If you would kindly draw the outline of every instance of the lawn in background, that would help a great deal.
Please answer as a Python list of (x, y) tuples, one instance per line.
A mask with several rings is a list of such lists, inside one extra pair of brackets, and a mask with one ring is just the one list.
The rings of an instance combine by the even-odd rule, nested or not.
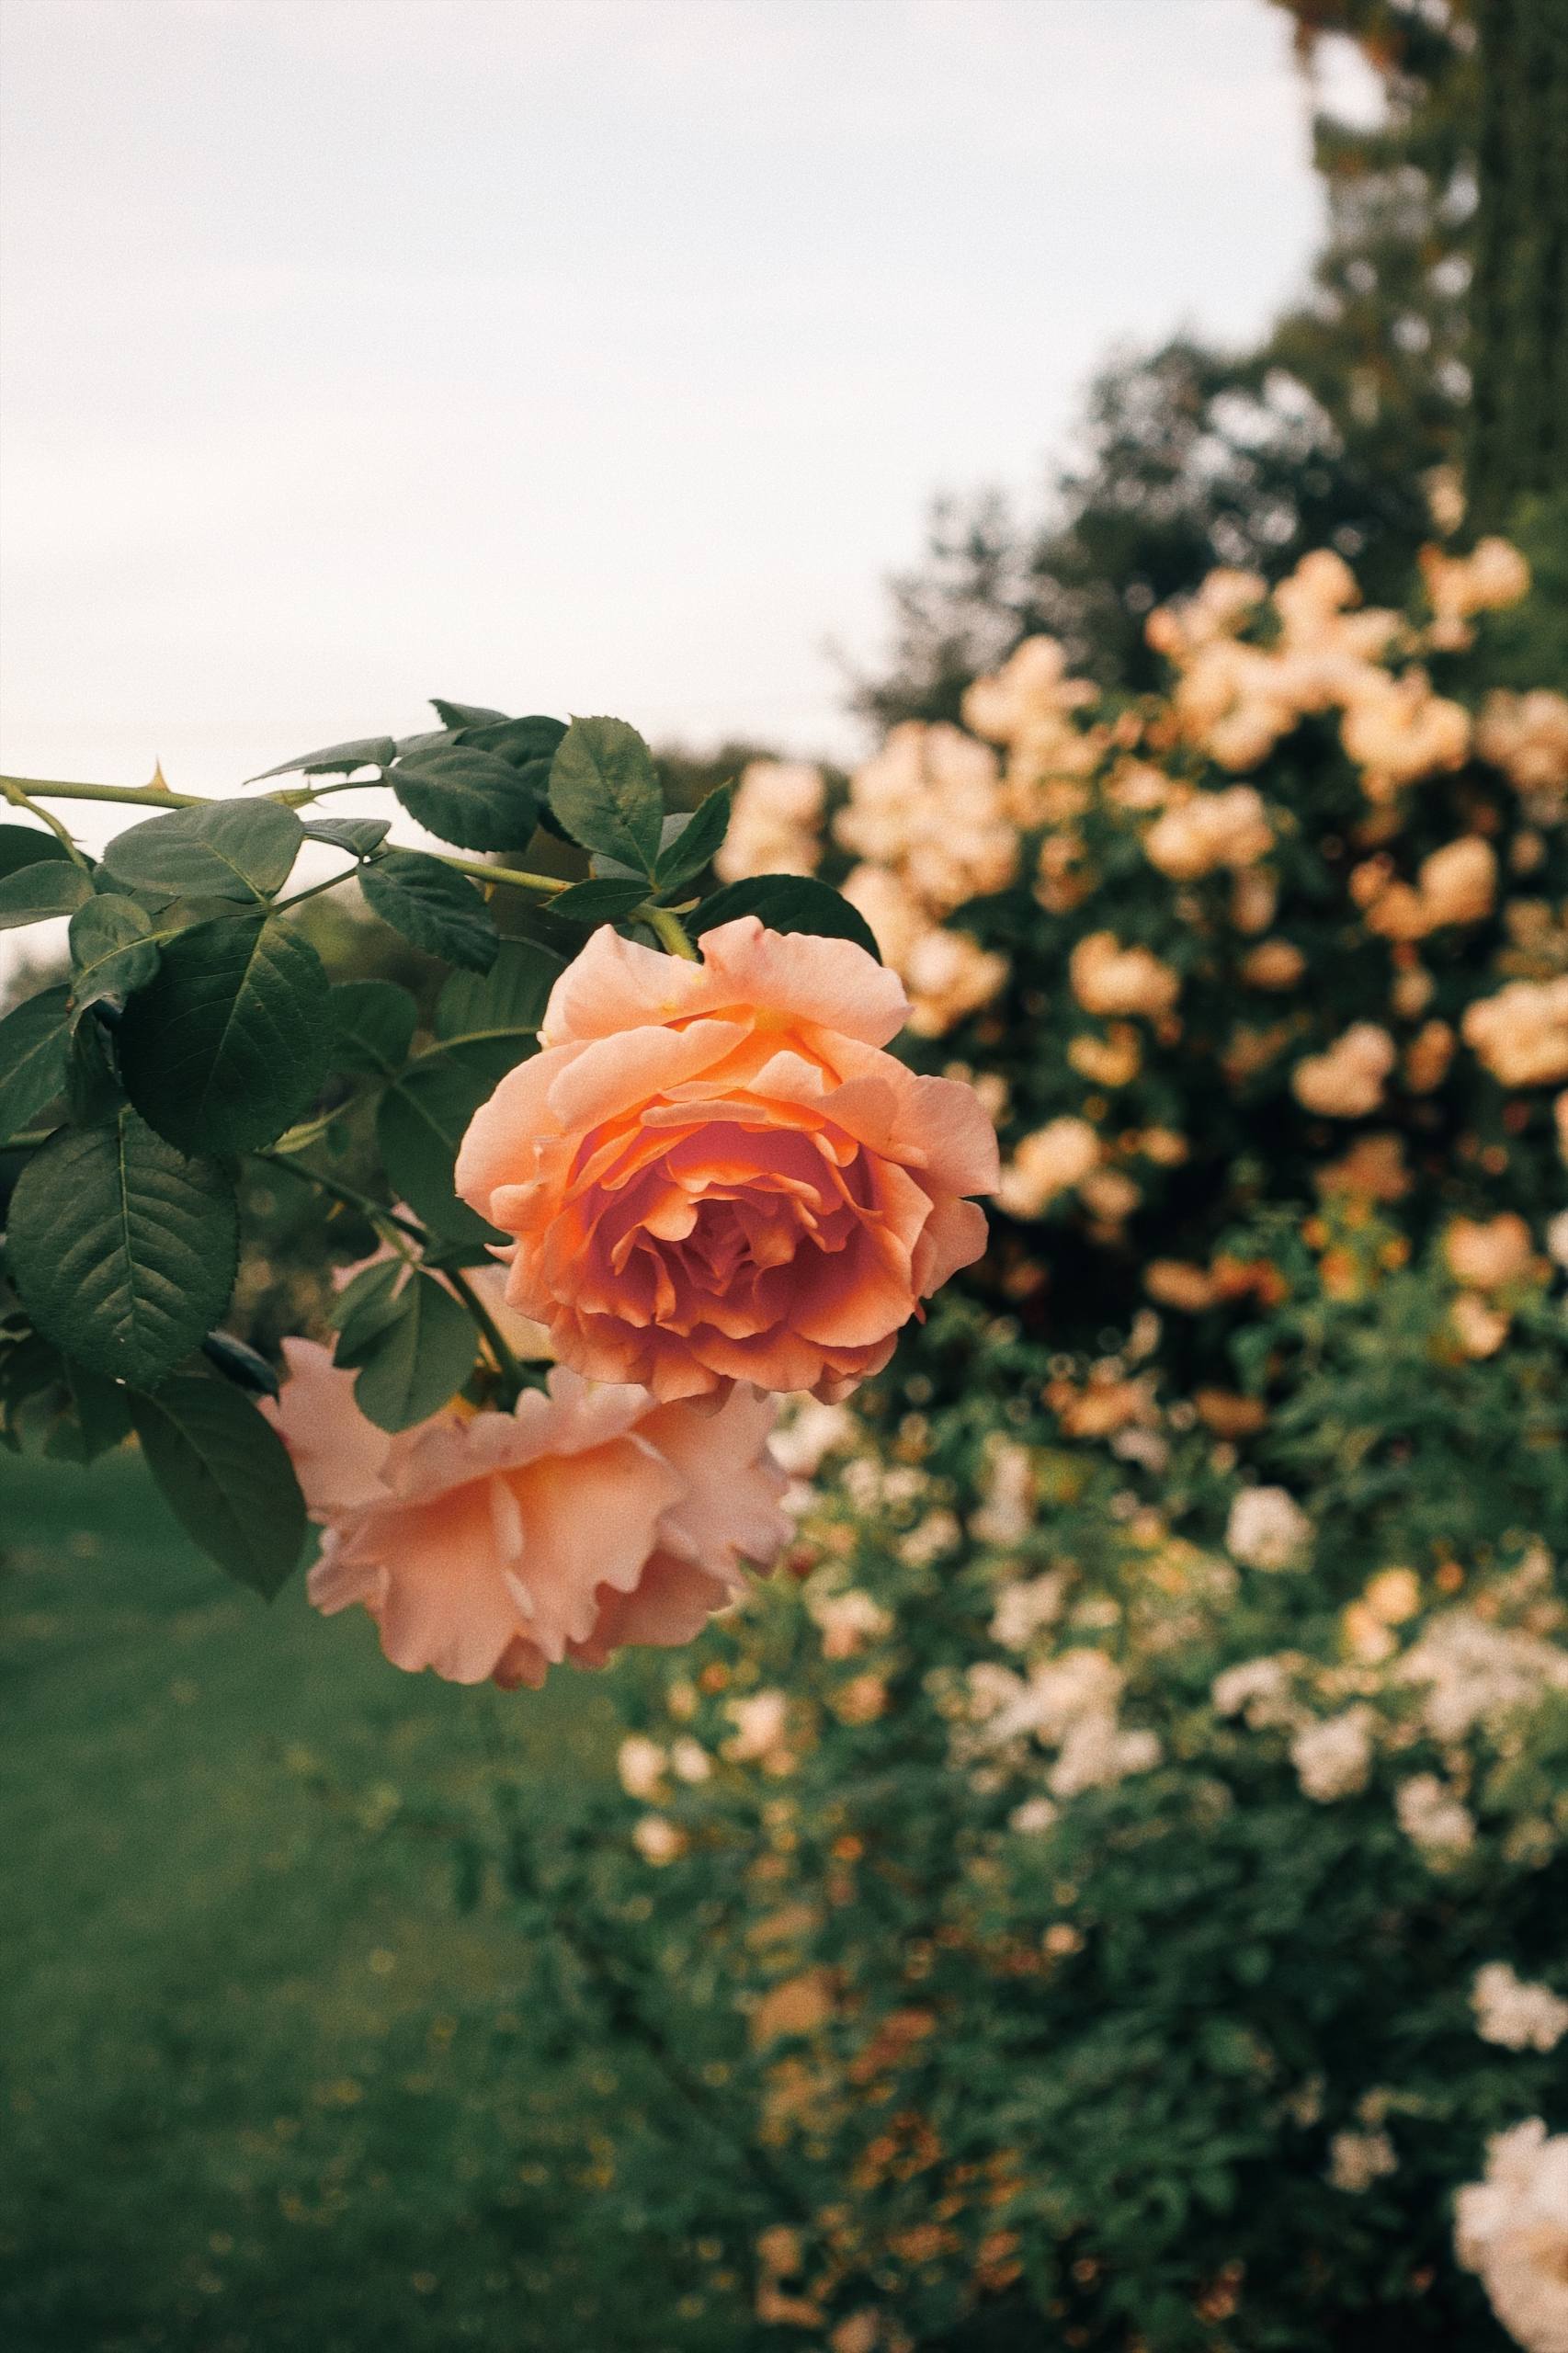
[(362, 1614), (324, 1622), (294, 1586), (269, 1609), (205, 1564), (174, 1526), (133, 1459), (111, 1459), (89, 1472), (0, 1456), (0, 2342), (20, 2353), (425, 2353), (460, 2340), (511, 2353), (680, 2353), (718, 2342), (677, 2257), (653, 2246), (605, 2244), (591, 2193), (608, 2106), (652, 2096), (633, 2053), (547, 2050), (533, 2038), (517, 1933), (498, 1903), (459, 1911), (449, 1843), (423, 1821), (479, 1780), (500, 1746), (521, 1763), (540, 1808), (578, 1776), (608, 1769), (608, 1712), (591, 1681), (557, 1677), (542, 1695), (465, 1691), (389, 1668)]

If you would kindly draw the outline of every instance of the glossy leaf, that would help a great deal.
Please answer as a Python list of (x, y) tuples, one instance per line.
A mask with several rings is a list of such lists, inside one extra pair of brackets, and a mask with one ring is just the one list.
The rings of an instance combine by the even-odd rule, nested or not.
[(40, 827), (11, 824), (0, 824), (0, 878), (38, 863), (70, 862), (68, 850), (55, 835)]
[(229, 1332), (215, 1330), (204, 1336), (200, 1352), (220, 1374), (248, 1392), (276, 1398), (279, 1391), (279, 1379), (273, 1366), (253, 1347)]
[(333, 1360), (342, 1369), (356, 1370), (369, 1357), (382, 1334), (396, 1317), (398, 1295), (409, 1274), (406, 1262), (391, 1256), (360, 1270), (335, 1298), (329, 1313), (337, 1334)]
[(849, 939), (881, 961), (875, 938), (862, 915), (838, 892), (814, 878), (782, 875), (761, 875), (729, 884), (708, 898), (684, 921), (694, 938), (707, 930), (746, 915), (756, 915), (769, 929), (785, 933), (800, 933)]
[(432, 706), (447, 731), (458, 731), (468, 727), (504, 722), (507, 714), (490, 707), (467, 704), (439, 698), (431, 698)]
[(522, 1058), (522, 1051), (532, 1051), (552, 989), (564, 968), (562, 959), (532, 942), (506, 941), (490, 972), (483, 977), (457, 972), (449, 977), (437, 1002), (434, 1028), (443, 1044), (470, 1048), (494, 1047), (509, 1050), (502, 1066)]
[(302, 1114), (324, 1077), (328, 1058), (327, 980), (315, 952), (300, 934), (277, 918), (259, 923), (241, 918), (205, 924), (181, 934), (164, 949), (158, 976), (131, 1000), (119, 1036), (120, 1068), (131, 1100), (159, 1132), (184, 1149), (234, 1154), (270, 1143)]
[(573, 887), (551, 900), (550, 912), (554, 915), (589, 925), (619, 922), (646, 902), (651, 886), (646, 880), (625, 881), (619, 879), (595, 878)]
[(418, 1057), (383, 1095), (378, 1114), (377, 1135), (387, 1181), (393, 1194), (408, 1202), (417, 1218), (443, 1236), (459, 1241), (502, 1238), (454, 1195), (452, 1174), (457, 1153), (473, 1113), (494, 1090), (497, 1076), (493, 1055), (480, 1051), (472, 1058), (461, 1048), (437, 1051)]
[(103, 872), (113, 884), (165, 896), (270, 897), (287, 880), (303, 835), (297, 815), (275, 801), (260, 800), (219, 801), (148, 819), (113, 838), (103, 855)]
[(698, 875), (710, 863), (725, 838), (731, 813), (732, 792), (727, 785), (710, 791), (687, 819), (667, 819), (653, 878), (660, 891), (669, 891)]
[(437, 859), (417, 852), (392, 850), (360, 875), (360, 889), (370, 910), (422, 951), (477, 972), (488, 972), (501, 944), (495, 927), (473, 884)]
[(126, 1390), (70, 1359), (36, 1332), (27, 1332), (17, 1342), (0, 1349), (0, 1416), (9, 1443), (52, 1459), (88, 1464), (120, 1442), (131, 1428)]
[(362, 1357), (354, 1393), (362, 1413), (389, 1433), (404, 1429), (437, 1412), (467, 1381), (478, 1354), (477, 1332), (466, 1310), (445, 1286), (427, 1273), (416, 1270), (397, 1294), (392, 1315)]
[(328, 1060), (334, 1069), (392, 1077), (407, 1059), (418, 1013), (411, 993), (395, 983), (374, 978), (342, 982), (331, 987), (326, 1006), (332, 1036)]
[(288, 1452), (268, 1420), (238, 1389), (222, 1380), (192, 1373), (169, 1381), (153, 1395), (132, 1393), (130, 1408), (145, 1460), (162, 1494), (192, 1540), (233, 1577), (270, 1598), (281, 1588), (297, 1563), (307, 1529), (304, 1502)]
[(17, 927), (68, 915), (94, 893), (91, 879), (82, 869), (72, 863), (45, 859), (27, 864), (0, 878), (0, 929)]
[(385, 735), (348, 740), (284, 762), (247, 780), (257, 782), (295, 773), (307, 775), (350, 774), (362, 767), (384, 766), (393, 758), (395, 748), (393, 739)]
[(428, 831), (457, 847), (478, 850), (517, 850), (526, 846), (535, 831), (547, 775), (540, 769), (536, 782), (499, 754), (461, 743), (408, 755), (392, 769), (389, 780), (404, 808)]
[(382, 818), (351, 817), (347, 818), (316, 818), (305, 823), (301, 830), (306, 837), (344, 850), (358, 858), (368, 858), (375, 852), (390, 831), (390, 821)]
[(233, 1184), (224, 1171), (208, 1161), (187, 1159), (124, 1105), (115, 1118), (92, 1128), (62, 1130), (30, 1159), (14, 1188), (9, 1217), (8, 1258), (18, 1292), (39, 1329), (67, 1355), (108, 1377), (152, 1388), (192, 1350), (222, 1315), (232, 1288), (236, 1265), (237, 1222)]
[(63, 985), (43, 991), (23, 1003), (0, 1020), (0, 1142), (27, 1130), (38, 1115), (64, 1092), (68, 1079), (70, 1024), (68, 992)]
[(152, 920), (136, 900), (101, 892), (85, 901), (71, 919), (69, 938), (74, 968), (71, 990), (73, 1021), (78, 1021), (97, 1006), (122, 1006), (131, 993), (150, 980), (158, 968), (159, 948), (146, 937), (153, 928)]
[(608, 717), (574, 718), (553, 757), (549, 799), (554, 813), (572, 837), (585, 847), (622, 860), (639, 871), (652, 873), (658, 856), (665, 811), (663, 797), (649, 748), (640, 734), (626, 722)]

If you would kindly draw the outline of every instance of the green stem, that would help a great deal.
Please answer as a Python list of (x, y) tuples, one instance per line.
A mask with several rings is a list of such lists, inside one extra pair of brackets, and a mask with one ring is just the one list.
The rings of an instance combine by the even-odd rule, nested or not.
[[(284, 1168), (363, 1215), (406, 1260), (410, 1255), (400, 1246), (400, 1236), (407, 1235), (427, 1252), (432, 1239), (426, 1228), (396, 1211), (382, 1206), (359, 1191), (267, 1148), (253, 1156)], [(487, 1307), (460, 1269), (444, 1267), (427, 1269), (447, 1282), (466, 1308), (489, 1348), (496, 1373), (508, 1392), (508, 1404), (514, 1404), (527, 1382), (523, 1369)]]
[(85, 871), (90, 871), (89, 861), (79, 849), (63, 824), (50, 812), (38, 805), (22, 779), (0, 779), (0, 786), (7, 801), (38, 818), (62, 844), (73, 863)]
[(15, 799), (14, 787), (26, 795), (42, 795), (50, 798), (122, 803), (157, 809), (174, 809), (203, 805), (204, 797), (174, 792), (166, 787), (125, 788), (94, 784), (1, 777), (0, 785), (8, 799)]
[[(489, 884), (499, 883), (509, 887), (523, 888), (553, 895), (573, 887), (570, 879), (532, 873), (528, 871), (451, 856), (436, 852), (424, 852), (458, 871)], [(402, 846), (388, 844), (389, 848)]]
[(506, 1403), (514, 1407), (527, 1381), (521, 1364), (487, 1306), (461, 1270), (449, 1267), (440, 1271), (471, 1313), (490, 1349), (497, 1371), (509, 1392)]
[[(34, 803), (31, 795), (53, 798), (172, 810), (213, 805), (213, 796), (176, 793), (166, 787), (125, 788), (88, 783), (0, 777), (0, 789), (16, 805), (27, 807), (71, 845), (59, 823)], [(434, 851), (419, 852), (487, 884), (523, 889), (551, 896), (572, 888), (571, 879), (540, 874)], [(290, 788), (258, 796), (291, 808), (304, 805), (329, 791), (372, 789), (365, 779), (317, 788)], [(409, 847), (389, 841), (389, 849)], [(79, 863), (86, 863), (73, 847)]]
[(670, 908), (650, 905), (637, 911), (640, 918), (648, 922), (655, 932), (665, 949), (671, 954), (694, 962), (700, 961), (698, 950), (676, 915)]
[(0, 1142), (0, 1154), (40, 1148), (55, 1131), (36, 1130), (18, 1134)]

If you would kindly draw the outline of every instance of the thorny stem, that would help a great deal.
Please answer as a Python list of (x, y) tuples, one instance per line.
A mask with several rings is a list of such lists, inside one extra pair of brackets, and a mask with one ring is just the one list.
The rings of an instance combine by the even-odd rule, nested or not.
[[(212, 796), (176, 793), (165, 786), (127, 787), (0, 777), (0, 789), (13, 804), (31, 810), (66, 843), (78, 863), (85, 864), (57, 820), (35, 804), (33, 796), (109, 803), (159, 810), (177, 810), (215, 804)], [(419, 852), (485, 884), (522, 889), (552, 896), (571, 888), (570, 880), (430, 851)], [(317, 787), (283, 789), (254, 798), (272, 801), (289, 808), (302, 807), (327, 792), (349, 789), (349, 782)], [(365, 779), (349, 780), (356, 790), (367, 789)], [(390, 848), (409, 847), (389, 841)], [(333, 880), (347, 880), (347, 873)]]
[(51, 813), (37, 804), (23, 779), (0, 779), (0, 786), (7, 801), (35, 816), (52, 833), (64, 848), (71, 861), (85, 871), (88, 870), (88, 861), (77, 847), (66, 827)]

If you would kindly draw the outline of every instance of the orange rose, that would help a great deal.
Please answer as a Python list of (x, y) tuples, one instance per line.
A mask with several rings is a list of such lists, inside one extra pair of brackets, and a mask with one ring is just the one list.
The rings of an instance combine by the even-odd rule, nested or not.
[(602, 928), (555, 986), (540, 1034), (543, 1051), (509, 1074), (472, 1120), (457, 1163), (458, 1191), (514, 1242), (506, 1292), (512, 1305), (546, 1324), (561, 1360), (598, 1380), (643, 1383), (663, 1400), (699, 1395), (737, 1380), (835, 1399), (883, 1366), (917, 1304), (985, 1248), (985, 1215), (966, 1195), (992, 1190), (999, 1176), (994, 1133), (972, 1089), (960, 1082), (915, 1075), (883, 1051), (909, 1010), (901, 983), (851, 941), (772, 932), (750, 915), (708, 932), (699, 964), (650, 950)]
[(767, 1449), (773, 1402), (739, 1386), (720, 1403), (661, 1405), (640, 1388), (600, 1389), (557, 1367), (545, 1392), (526, 1390), (511, 1414), (451, 1407), (392, 1438), (359, 1413), (350, 1373), (337, 1370), (324, 1347), (293, 1338), (283, 1343), (289, 1375), (269, 1414), (290, 1450), (312, 1518), (327, 1531), (309, 1580), (310, 1598), (326, 1614), (362, 1602), (379, 1625), (384, 1652), (394, 1664), (462, 1683), (540, 1686), (551, 1665), (603, 1665), (617, 1647), (684, 1643), (744, 1588), (741, 1555), (766, 1567), (793, 1528), (778, 1506), (787, 1480)]

